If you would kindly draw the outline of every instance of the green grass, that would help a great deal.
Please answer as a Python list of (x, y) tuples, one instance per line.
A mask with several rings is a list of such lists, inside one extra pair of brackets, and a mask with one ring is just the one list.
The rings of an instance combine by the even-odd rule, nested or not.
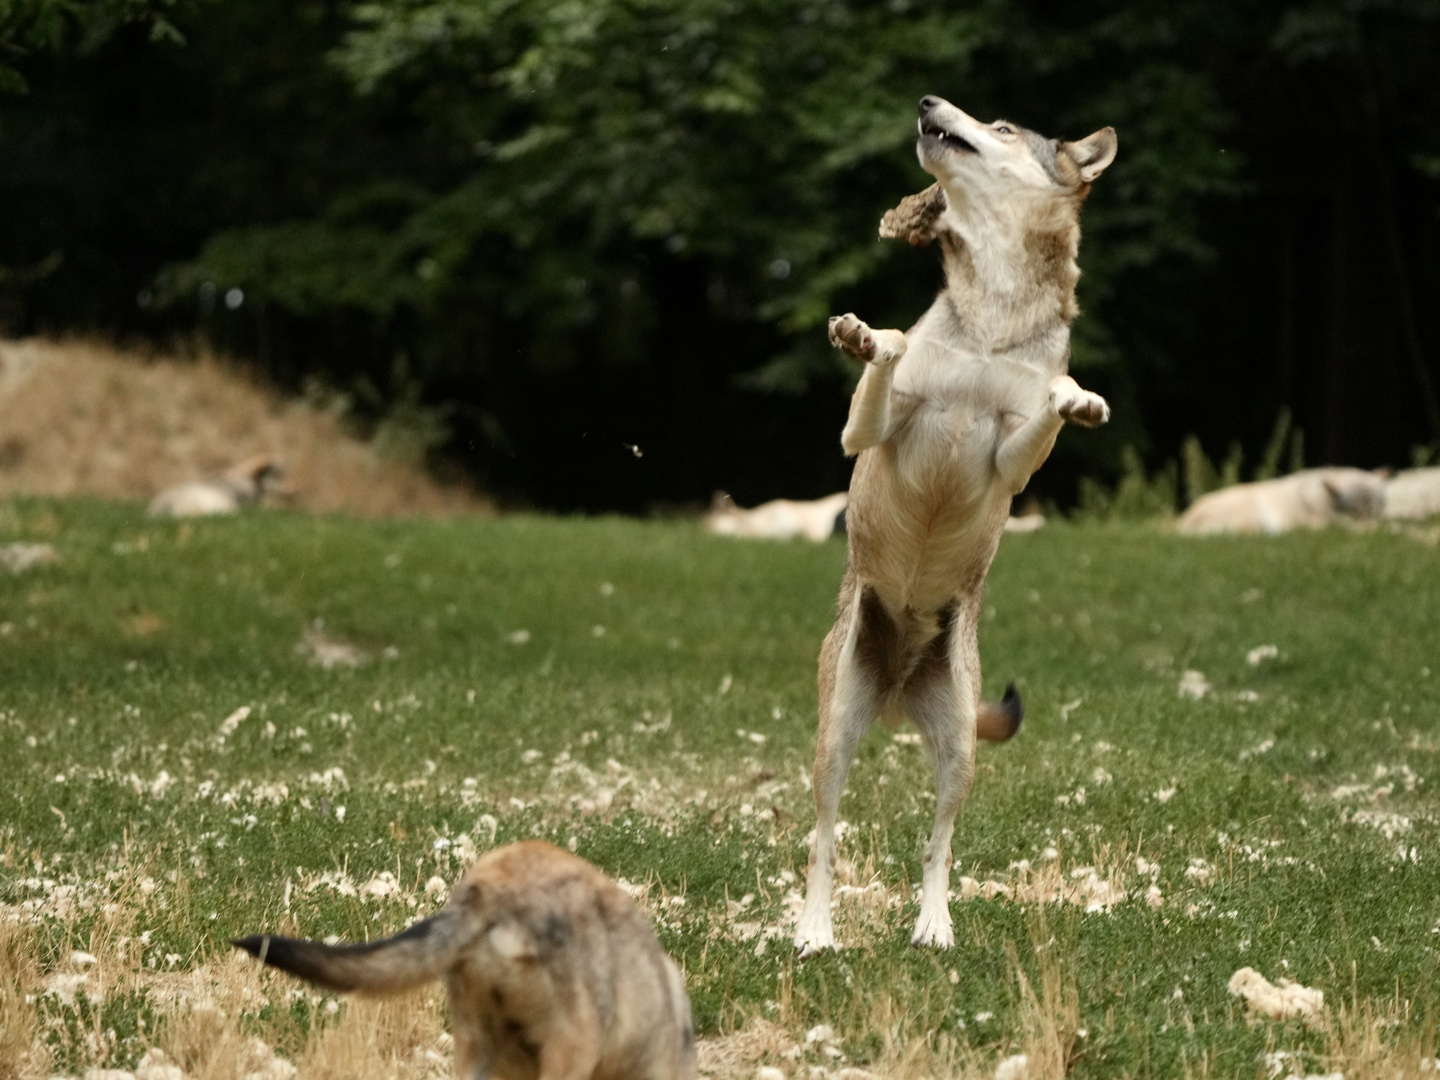
[[(1325, 1051), (1323, 1036), (1297, 1023), (1252, 1025), (1225, 983), (1243, 965), (1325, 989), (1328, 1002), (1409, 1002), (1397, 1039), (1433, 1030), (1440, 973), (1440, 870), (1434, 772), (1440, 745), (1440, 551), (1404, 534), (1334, 532), (1265, 539), (1192, 541), (1140, 526), (1063, 526), (1005, 540), (989, 581), (980, 641), (990, 694), (1014, 679), (1028, 706), (1026, 723), (1012, 744), (981, 748), (977, 780), (955, 836), (956, 874), (1003, 880), (1053, 846), (1065, 871), (1094, 863), (1123, 876), (1130, 898), (1104, 912), (1047, 904), (1041, 930), (1034, 904), (955, 901), (957, 949), (941, 954), (907, 947), (933, 786), (922, 751), (877, 728), (863, 744), (840, 814), (854, 826), (841, 853), (873, 871), (895, 907), (865, 917), (840, 910), (841, 953), (797, 964), (785, 938), (759, 943), (735, 923), (782, 924), (791, 873), (802, 879), (813, 812), (803, 781), (814, 742), (814, 663), (844, 562), (843, 543), (774, 545), (707, 538), (691, 524), (523, 517), (445, 522), (364, 522), (269, 513), (189, 524), (149, 522), (130, 506), (20, 500), (0, 507), (0, 539), (51, 542), (60, 561), (0, 580), (0, 902), (37, 905), (47, 916), (47, 963), (85, 936), (107, 899), (128, 906), (146, 970), (186, 969), (226, 952), (226, 937), (284, 924), (308, 935), (376, 936), (410, 922), (432, 875), (454, 880), (465, 850), (538, 834), (568, 844), (615, 876), (649, 884), (664, 943), (686, 967), (700, 1028), (711, 1033), (748, 1016), (773, 1016), (790, 1031), (832, 1022), (851, 1061), (873, 1060), (895, 1035), (876, 1029), (877, 1002), (890, 999), (910, 1037), (941, 1034), (989, 1056), (1018, 1046), (1020, 1001), (1009, 953), (1033, 976), (1047, 947), (1081, 1003), (1073, 1076), (1263, 1075), (1265, 1049)], [(76, 1034), (75, 1010), (45, 998), (56, 1065), (134, 1064), (146, 1002), (107, 1002), (118, 1037), (98, 1050)], [(296, 647), (315, 628), (368, 654), (362, 667), (321, 669)], [(315, 879), (341, 870), (359, 885), (388, 870), (401, 889), (382, 900), (342, 894)], [(1157, 864), (1162, 906), (1150, 908), (1135, 853)], [(1176, 692), (1184, 671), (1202, 671), (1212, 690), (1200, 701)], [(222, 742), (220, 723), (242, 705), (252, 711)], [(1268, 643), (1280, 656), (1252, 667), (1246, 652)]]

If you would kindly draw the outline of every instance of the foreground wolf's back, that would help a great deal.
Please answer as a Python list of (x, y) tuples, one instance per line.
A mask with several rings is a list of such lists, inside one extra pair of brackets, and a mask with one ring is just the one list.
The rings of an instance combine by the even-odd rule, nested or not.
[(695, 1075), (695, 1052), (689, 1003), (680, 972), (662, 949), (647, 918), (615, 883), (586, 861), (543, 841), (527, 841), (487, 852), (456, 886), (445, 909), (392, 937), (364, 945), (335, 945), (257, 934), (232, 942), (264, 962), (332, 990), (388, 995), (440, 977), (445, 980), (455, 1041), (457, 1076), (486, 1075), (505, 1080), (536, 1076), (545, 1060), (561, 1059), (573, 1066), (566, 1076), (644, 1080), (689, 1080)]

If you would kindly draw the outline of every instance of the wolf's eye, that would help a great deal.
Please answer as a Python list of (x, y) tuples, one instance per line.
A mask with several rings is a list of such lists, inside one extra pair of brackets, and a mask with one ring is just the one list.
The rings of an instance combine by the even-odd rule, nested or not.
[(1013, 133), (1012, 127), (1002, 124), (995, 127), (995, 131), (998, 133), (1008, 135)]

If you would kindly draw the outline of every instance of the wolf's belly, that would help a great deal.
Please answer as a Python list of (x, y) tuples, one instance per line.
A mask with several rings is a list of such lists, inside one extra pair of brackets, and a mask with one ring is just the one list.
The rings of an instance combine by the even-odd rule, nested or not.
[(1002, 534), (1011, 499), (994, 477), (993, 450), (953, 445), (943, 457), (934, 454), (924, 469), (917, 469), (901, 444), (886, 444), (863, 453), (857, 464), (847, 516), (851, 563), (864, 581), (876, 588), (892, 612), (908, 607), (920, 612), (934, 612), (981, 586)]

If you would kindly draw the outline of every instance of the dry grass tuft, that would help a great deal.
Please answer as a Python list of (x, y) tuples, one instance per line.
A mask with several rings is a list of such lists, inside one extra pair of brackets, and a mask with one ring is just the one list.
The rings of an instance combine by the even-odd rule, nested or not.
[(0, 1076), (26, 1080), (47, 1075), (49, 1062), (48, 1057), (38, 1039), (39, 1020), (33, 1003), (41, 988), (41, 973), (36, 959), (37, 945), (32, 929), (14, 920), (0, 918)]
[[(151, 976), (152, 996), (164, 1003), (154, 1045), (172, 1062), (179, 1066), (188, 1080), (244, 1080), (253, 1073), (263, 1073), (275, 1060), (274, 1045), (297, 1045), (304, 1037), (292, 1018), (284, 990), (273, 977), (238, 954), (227, 962), (173, 975)], [(270, 1019), (264, 1023), (258, 1019), (267, 1004), (272, 1006)]]
[(1020, 996), (1021, 1053), (1026, 1057), (1025, 1077), (1029, 1080), (1060, 1080), (1068, 1071), (1080, 1024), (1079, 996), (1073, 977), (1062, 972), (1057, 939), (1050, 934), (1043, 907), (1036, 906), (1031, 924), (1031, 935), (1035, 950), (1039, 988), (1038, 993), (1020, 962), (1013, 945), (1006, 946)]
[(294, 505), (315, 512), (343, 511), (366, 517), (408, 514), (439, 516), (491, 510), (490, 503), (469, 490), (441, 486), (417, 464), (384, 459), (347, 432), (341, 417), (299, 401), (288, 401), (209, 355), (190, 362), (169, 358), (142, 359), (93, 342), (28, 340), (0, 343), (0, 495), (75, 495), (147, 500), (172, 484), (214, 477), (241, 460), (259, 454), (273, 454), (283, 462)]
[[(1074, 949), (1059, 944), (1038, 905), (1028, 927), (1035, 959), (1033, 973), (1027, 972), (1013, 943), (1006, 945), (1018, 1007), (1018, 1026), (1005, 1041), (1010, 1048), (996, 1055), (994, 1044), (982, 1049), (941, 1026), (949, 1006), (950, 986), (942, 977), (927, 980), (899, 971), (882, 987), (855, 989), (838, 1011), (831, 1011), (839, 1034), (816, 1039), (817, 1028), (805, 1033), (805, 1018), (813, 1012), (790, 978), (782, 974), (777, 994), (777, 1024), (756, 1018), (720, 1044), (731, 1050), (723, 1068), (714, 1068), (707, 1075), (753, 1077), (756, 1064), (777, 1065), (785, 1075), (797, 1077), (824, 1075), (832, 1080), (925, 1080), (939, 1076), (956, 1080), (991, 1080), (998, 1075), (1018, 1080), (1061, 1080), (1072, 1062), (1080, 1023), (1079, 997), (1074, 978), (1066, 973), (1072, 965)], [(848, 1066), (843, 1059), (829, 1060), (824, 1047), (838, 1048), (847, 1034), (875, 1047), (864, 1067)]]
[(441, 997), (438, 985), (407, 995), (380, 1000), (351, 999), (341, 1011), (338, 1023), (313, 1031), (297, 1061), (302, 1076), (309, 1080), (387, 1080), (399, 1076), (450, 1076), (452, 1039), (443, 1027)]
[(779, 1054), (794, 1041), (786, 1030), (778, 1024), (757, 1016), (746, 1021), (744, 1025), (727, 1034), (702, 1038), (697, 1041), (698, 1070), (702, 1076), (725, 1080), (744, 1078), (750, 1080), (755, 1074), (757, 1063), (766, 1060), (776, 1060)]
[(1351, 999), (1328, 1010), (1323, 1021), (1326, 1049), (1324, 1068), (1331, 1073), (1340, 1073), (1348, 1080), (1433, 1080), (1440, 1068), (1436, 1060), (1437, 1034), (1433, 1019), (1416, 1025), (1410, 1002), (1397, 996), (1385, 1001)]

